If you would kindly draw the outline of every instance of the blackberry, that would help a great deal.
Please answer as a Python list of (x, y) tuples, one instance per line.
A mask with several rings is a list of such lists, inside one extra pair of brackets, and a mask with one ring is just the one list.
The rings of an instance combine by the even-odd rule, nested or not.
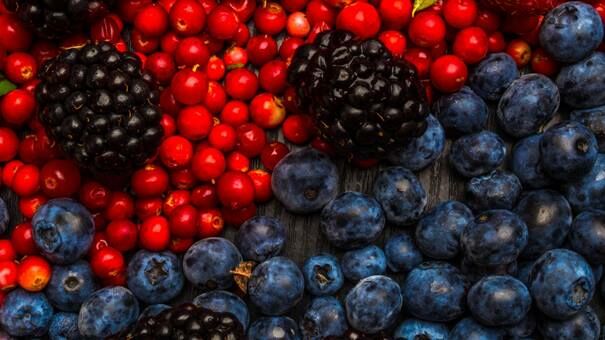
[(105, 172), (130, 170), (142, 165), (153, 155), (160, 143), (163, 136), (163, 130), (160, 122), (162, 115), (157, 105), (159, 94), (150, 76), (141, 70), (141, 61), (135, 54), (118, 52), (110, 43), (87, 44), (80, 49), (68, 49), (55, 58), (44, 64), (39, 73), (40, 83), (36, 89), (36, 95), (39, 105), (39, 119), (55, 142), (59, 143), (65, 153), (76, 160), (80, 165), (95, 172)]
[(233, 314), (229, 313), (217, 313), (201, 307), (186, 303), (170, 309), (165, 310), (156, 316), (139, 319), (136, 325), (129, 331), (125, 334), (119, 336), (115, 339), (140, 340), (161, 340), (165, 339), (184, 340), (238, 340), (243, 339), (245, 335), (243, 326)]
[(410, 140), (423, 134), (427, 125), (425, 119), (429, 112), (425, 91), (413, 66), (405, 61), (393, 58), (382, 43), (375, 39), (357, 40), (352, 33), (340, 30), (319, 33), (314, 43), (301, 46), (297, 51), (289, 68), (288, 81), (297, 87), (300, 108), (313, 116), (318, 131), (323, 138), (330, 142), (343, 154), (362, 159), (384, 158), (392, 148), (402, 146)]
[(5, 7), (14, 13), (35, 32), (38, 37), (51, 40), (57, 40), (65, 37), (73, 33), (80, 32), (88, 24), (95, 19), (107, 13), (116, 1), (114, 0), (4, 0)]

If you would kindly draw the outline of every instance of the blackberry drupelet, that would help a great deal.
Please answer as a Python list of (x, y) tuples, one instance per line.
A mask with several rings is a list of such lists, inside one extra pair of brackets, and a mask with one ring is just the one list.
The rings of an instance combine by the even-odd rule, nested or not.
[(207, 309), (190, 304), (182, 304), (182, 305), (166, 310), (154, 317), (148, 317), (140, 319), (134, 327), (124, 335), (119, 336), (118, 339), (137, 340), (161, 340), (165, 339), (188, 340), (238, 340), (243, 339), (245, 335), (243, 326), (233, 314), (229, 313), (216, 313)]
[(96, 172), (127, 171), (142, 165), (154, 154), (163, 136), (163, 130), (160, 122), (162, 115), (157, 103), (159, 94), (150, 76), (142, 71), (140, 58), (131, 53), (120, 53), (110, 44), (87, 44), (80, 49), (69, 49), (43, 65), (39, 74), (41, 81), (36, 90), (36, 94), (39, 105), (39, 118), (51, 136), (62, 148), (65, 153), (73, 158), (82, 166)]
[(13, 12), (35, 32), (37, 36), (45, 39), (54, 40), (63, 38), (73, 33), (77, 33), (85, 27), (87, 23), (106, 14), (116, 1), (114, 0), (4, 0), (5, 7)]
[(297, 50), (289, 69), (288, 81), (297, 88), (300, 108), (313, 116), (318, 131), (323, 138), (330, 142), (344, 155), (361, 159), (373, 159), (385, 157), (389, 150), (403, 145), (412, 138), (421, 136), (426, 128), (426, 118), (429, 112), (425, 91), (418, 77), (416, 69), (409, 63), (392, 57), (383, 44), (376, 39), (358, 40), (350, 32), (339, 30), (320, 33), (313, 44), (303, 45)]

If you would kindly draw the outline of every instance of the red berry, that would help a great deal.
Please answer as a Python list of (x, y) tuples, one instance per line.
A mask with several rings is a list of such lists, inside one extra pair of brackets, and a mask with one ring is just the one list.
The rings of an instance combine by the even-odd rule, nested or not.
[(229, 48), (224, 52), (223, 59), (225, 65), (228, 70), (245, 67), (248, 62), (248, 55), (247, 51), (243, 48), (238, 46), (234, 46)]
[(189, 204), (191, 200), (191, 193), (187, 190), (175, 190), (168, 193), (165, 198), (162, 206), (162, 210), (165, 215), (169, 217), (174, 211), (178, 207), (182, 205)]
[(224, 77), (225, 73), (225, 66), (221, 58), (219, 58), (216, 56), (211, 56), (205, 68), (207, 76), (209, 80), (219, 81)]
[(176, 123), (173, 117), (167, 114), (163, 114), (160, 123), (161, 127), (162, 126), (164, 133), (164, 137), (169, 137), (175, 134), (176, 132)]
[(19, 145), (18, 157), (22, 160), (27, 163), (36, 163), (38, 160), (38, 153), (36, 149), (37, 143), (37, 136), (34, 134), (27, 134), (23, 139)]
[(217, 206), (218, 200), (215, 186), (211, 185), (202, 185), (193, 189), (191, 193), (191, 204), (195, 206), (196, 208), (201, 209), (207, 209), (212, 208)]
[(191, 189), (196, 182), (195, 176), (190, 168), (182, 168), (184, 169), (179, 169), (172, 172), (170, 176), (171, 178), (171, 182), (172, 186), (176, 189), (181, 189), (186, 190)]
[(29, 54), (21, 52), (14, 52), (6, 57), (4, 68), (5, 74), (8, 79), (14, 83), (19, 84), (23, 84), (35, 78), (37, 74), (37, 70), (38, 68), (36, 60)]
[(150, 37), (158, 37), (165, 33), (168, 29), (168, 15), (164, 7), (157, 4), (155, 4), (146, 7), (137, 14), (134, 20), (134, 27), (145, 36)]
[(220, 236), (222, 233), (225, 224), (223, 219), (222, 214), (219, 210), (215, 209), (204, 209), (199, 212), (198, 221), (198, 236), (203, 239), (204, 238)]
[(233, 39), (234, 45), (242, 47), (246, 45), (246, 44), (250, 38), (250, 31), (247, 25), (241, 22), (240, 22), (238, 26), (238, 29)]
[(277, 163), (290, 152), (289, 148), (284, 144), (280, 142), (273, 142), (266, 145), (263, 149), (261, 153), (260, 158), (261, 162), (265, 169), (272, 171)]
[(102, 279), (108, 279), (120, 275), (125, 269), (125, 261), (121, 252), (109, 246), (106, 246), (94, 252), (90, 261), (90, 265), (93, 272), (96, 276)]
[(528, 43), (520, 39), (516, 39), (511, 41), (510, 41), (506, 49), (506, 53), (510, 55), (514, 60), (518, 67), (523, 67), (529, 64), (531, 57), (531, 48)]
[(259, 72), (259, 83), (262, 89), (273, 94), (278, 94), (283, 92), (286, 86), (287, 78), (287, 64), (280, 60), (274, 60), (267, 63), (262, 66)]
[(287, 19), (285, 9), (279, 4), (274, 2), (270, 2), (265, 5), (257, 8), (254, 14), (254, 23), (256, 28), (262, 33), (271, 35), (275, 35), (281, 32), (285, 28)]
[(119, 8), (118, 8), (120, 16), (127, 22), (133, 22), (137, 14), (150, 4), (152, 4), (152, 0), (127, 0), (118, 2)]
[(109, 224), (106, 229), (106, 239), (110, 246), (122, 252), (126, 252), (135, 249), (137, 243), (138, 231), (137, 225), (127, 219), (117, 220), (110, 223)]
[(208, 137), (208, 141), (210, 145), (222, 151), (228, 152), (232, 150), (235, 146), (237, 142), (237, 137), (235, 129), (231, 126), (227, 124), (221, 123), (213, 127)]
[(260, 169), (255, 169), (257, 170), (252, 170), (247, 173), (250, 178), (253, 182), (255, 195), (255, 202), (259, 203), (263, 203), (268, 201), (272, 198), (273, 194), (271, 184), (271, 175), (267, 171)]
[(87, 208), (93, 212), (100, 211), (106, 208), (110, 201), (110, 193), (108, 189), (104, 186), (97, 182), (90, 181), (83, 184), (80, 189), (80, 193), (79, 198), (81, 203)]
[(30, 31), (23, 22), (18, 19), (16, 15), (8, 14), (2, 14), (0, 17), (0, 47), (2, 50), (11, 52), (25, 50), (31, 45), (32, 39), (32, 35)]
[(266, 143), (266, 136), (265, 131), (256, 125), (254, 124), (249, 123), (241, 125), (237, 128), (238, 143), (237, 150), (241, 152), (248, 157), (252, 158), (257, 156), (261, 153), (263, 148)]
[(412, 17), (412, 10), (413, 8), (411, 0), (381, 0), (379, 4), (379, 11), (385, 27), (391, 30), (400, 30), (407, 25)]
[(482, 29), (477, 27), (470, 27), (460, 30), (456, 35), (453, 46), (453, 50), (454, 54), (461, 58), (466, 64), (474, 64), (479, 62), (487, 55), (488, 49), (488, 37)]
[(543, 48), (539, 48), (534, 51), (532, 56), (531, 63), (531, 67), (532, 71), (538, 73), (551, 77), (557, 74), (559, 70), (560, 66), (558, 62), (553, 59)]
[(201, 103), (204, 99), (208, 90), (208, 81), (204, 73), (195, 71), (192, 69), (184, 69), (177, 72), (172, 79), (171, 84), (171, 89), (176, 100), (180, 103), (186, 105), (196, 105)]
[(192, 171), (196, 178), (202, 181), (208, 181), (213, 180), (222, 175), (225, 170), (226, 164), (223, 153), (218, 149), (211, 147), (205, 147), (197, 151), (194, 155), (192, 163)]
[(504, 51), (506, 47), (506, 43), (504, 35), (500, 32), (493, 32), (488, 38), (488, 48), (490, 53), (495, 53)]
[(288, 35), (294, 37), (303, 38), (307, 36), (311, 30), (311, 26), (304, 12), (294, 12), (288, 16), (286, 26)]
[(19, 198), (19, 211), (24, 218), (30, 219), (34, 216), (38, 209), (48, 201), (47, 197), (41, 194), (36, 194), (36, 195), (24, 198)]
[(193, 238), (186, 239), (176, 238), (172, 238), (169, 246), (169, 250), (174, 253), (177, 254), (185, 253), (191, 246), (194, 242)]
[(189, 106), (179, 112), (177, 120), (177, 127), (180, 134), (184, 137), (192, 141), (198, 141), (208, 136), (213, 125), (213, 121), (212, 116), (208, 110), (203, 106), (199, 105), (197, 106)]
[(122, 219), (127, 219), (131, 218), (134, 214), (134, 203), (131, 197), (127, 194), (123, 192), (116, 191), (116, 192), (111, 193), (109, 201), (105, 210), (105, 217), (110, 221)]
[(244, 68), (240, 68), (232, 70), (226, 75), (225, 86), (227, 93), (231, 98), (239, 100), (249, 100), (258, 92), (258, 80), (256, 74), (249, 70)]
[(238, 227), (243, 223), (249, 219), (255, 216), (257, 212), (257, 208), (255, 204), (250, 205), (240, 209), (232, 209), (228, 207), (223, 207), (221, 211), (223, 218), (225, 224), (232, 225)]
[(131, 188), (138, 197), (159, 197), (168, 189), (169, 181), (168, 175), (164, 169), (156, 165), (151, 164), (134, 172), (131, 179)]
[(9, 261), (5, 260), (0, 262), (0, 291), (7, 291), (12, 289), (17, 286), (19, 277), (19, 272), (17, 264), (11, 260)]
[(333, 9), (329, 7), (321, 0), (311, 0), (307, 5), (306, 11), (307, 17), (311, 25), (314, 26), (322, 22), (331, 27), (333, 27), (335, 23), (336, 19), (336, 15)]
[(38, 292), (44, 289), (50, 280), (52, 273), (52, 269), (47, 260), (39, 256), (29, 256), (22, 260), (18, 267), (18, 282), (22, 289), (32, 292)]
[(239, 23), (239, 19), (237, 15), (229, 6), (221, 4), (215, 7), (210, 13), (208, 17), (208, 21), (207, 30), (212, 37), (222, 40), (228, 40), (234, 38), (237, 32)]
[(227, 96), (226, 92), (221, 84), (215, 81), (209, 81), (208, 86), (208, 92), (204, 100), (203, 105), (213, 114), (218, 114), (223, 108), (227, 100)]
[(198, 221), (198, 212), (192, 205), (186, 204), (177, 207), (171, 215), (169, 220), (170, 226), (170, 234), (180, 238), (191, 238), (195, 237), (197, 233)]
[(196, 65), (206, 65), (210, 58), (210, 53), (207, 47), (202, 40), (197, 37), (188, 37), (179, 42), (174, 53), (175, 57), (176, 65), (180, 67), (182, 66), (187, 67), (193, 67)]
[[(329, 143), (323, 139), (319, 137), (315, 137), (311, 142), (311, 146), (317, 150), (326, 154), (330, 156), (334, 156), (335, 154), (335, 150), (333, 146)], [(429, 83), (429, 88), (431, 88)]]
[(202, 5), (196, 0), (177, 0), (170, 10), (169, 17), (172, 30), (182, 35), (187, 36), (198, 34), (203, 30), (206, 22), (206, 13)]
[(278, 50), (277, 44), (275, 40), (271, 36), (267, 35), (256, 35), (249, 39), (246, 48), (249, 57), (249, 61), (255, 66), (259, 67), (267, 63), (276, 57)]
[(160, 42), (160, 46), (162, 51), (170, 54), (175, 54), (175, 50), (176, 51), (179, 44), (182, 40), (182, 38), (174, 32), (171, 31), (161, 37)]
[(241, 22), (247, 22), (253, 15), (256, 8), (256, 1), (252, 0), (227, 0), (222, 2), (230, 7), (238, 16)]
[(78, 190), (80, 186), (80, 171), (76, 163), (70, 160), (51, 160), (42, 167), (41, 174), (41, 187), (45, 195), (51, 198), (65, 197), (69, 197), (75, 194)]
[(247, 122), (249, 118), (249, 112), (247, 104), (241, 101), (234, 100), (226, 103), (226, 104), (221, 112), (220, 117), (221, 122), (231, 125), (233, 127), (237, 127)]
[(228, 155), (226, 160), (227, 164), (227, 170), (233, 171), (246, 172), (250, 169), (250, 159), (240, 152), (234, 151)]
[(5, 122), (14, 125), (21, 125), (28, 121), (33, 114), (36, 107), (36, 102), (33, 94), (27, 91), (19, 89), (15, 89), (4, 96), (0, 103), (0, 111)]
[(267, 129), (272, 129), (277, 127), (282, 123), (286, 116), (286, 112), (281, 100), (270, 93), (260, 93), (253, 98), (250, 105), (250, 113), (253, 121), (262, 128)]
[(298, 47), (299, 47), (304, 44), (304, 40), (303, 40), (299, 38), (292, 37), (288, 37), (284, 39), (279, 48), (279, 53), (280, 57), (284, 60), (288, 60), (292, 58)]
[(379, 14), (375, 7), (366, 2), (355, 2), (343, 8), (339, 13), (336, 20), (336, 26), (338, 29), (347, 30), (351, 32), (361, 39), (365, 39), (373, 37), (378, 33), (381, 25), (381, 19)]
[(443, 14), (446, 22), (451, 26), (459, 29), (467, 27), (473, 25), (477, 17), (478, 13), (478, 6), (475, 0), (446, 0), (443, 5)]
[(15, 174), (12, 185), (12, 189), (17, 195), (21, 197), (25, 197), (30, 196), (38, 192), (40, 188), (40, 170), (36, 166), (27, 164), (20, 167)]
[(135, 209), (137, 217), (141, 220), (154, 216), (158, 216), (162, 214), (162, 202), (161, 198), (155, 197), (150, 198), (139, 198), (135, 203)]
[(175, 99), (171, 89), (172, 88), (168, 87), (161, 91), (160, 98), (160, 106), (163, 111), (169, 115), (176, 116), (181, 109), (181, 105)]
[(18, 151), (19, 145), (19, 140), (16, 134), (12, 130), (8, 128), (0, 127), (0, 162), (6, 162), (12, 160), (16, 155)]
[(303, 10), (307, 4), (308, 0), (282, 0), (281, 3), (285, 10), (290, 13)]
[(312, 136), (311, 129), (312, 125), (312, 121), (310, 117), (306, 115), (300, 115), (291, 115), (287, 117), (282, 126), (282, 132), (285, 138), (290, 142), (296, 144), (303, 144), (307, 142)]
[(39, 253), (38, 249), (33, 239), (33, 228), (30, 222), (25, 222), (17, 225), (13, 230), (11, 234), (11, 241), (18, 255), (34, 255)]
[(108, 42), (115, 43), (119, 41), (121, 37), (121, 26), (117, 21), (117, 16), (107, 16), (95, 22), (91, 25), (90, 32), (91, 37), (94, 42)]
[(442, 18), (437, 14), (431, 11), (425, 11), (419, 13), (411, 20), (408, 31), (410, 40), (416, 45), (420, 47), (431, 47), (440, 43), (445, 38), (446, 32), (446, 27)]
[(160, 44), (159, 38), (147, 36), (135, 29), (130, 32), (130, 39), (134, 50), (144, 55), (146, 55), (155, 51), (159, 48)]
[(164, 250), (168, 247), (170, 240), (170, 229), (168, 221), (163, 216), (154, 216), (143, 221), (140, 227), (139, 236), (139, 242), (142, 248), (151, 251), (160, 251)]
[(219, 178), (217, 185), (217, 190), (219, 201), (226, 207), (233, 209), (241, 209), (253, 203), (254, 199), (254, 186), (251, 179), (245, 173), (233, 171), (228, 171)]
[(16, 251), (13, 246), (13, 244), (9, 241), (11, 240), (4, 239), (0, 240), (0, 261), (12, 261), (16, 259)]
[(165, 139), (159, 147), (159, 155), (160, 159), (165, 166), (170, 169), (182, 168), (189, 164), (193, 155), (193, 146), (189, 140), (181, 136), (172, 136)]
[(494, 32), (498, 30), (501, 22), (499, 14), (495, 12), (488, 10), (484, 9), (480, 9), (473, 26), (477, 26), (488, 32)]
[[(176, 66), (171, 55), (165, 52), (156, 52), (150, 55), (149, 55), (145, 62), (145, 69), (152, 75), (154, 79), (160, 83), (164, 84), (168, 84), (172, 78), (176, 71)], [(168, 92), (171, 96), (173, 100), (175, 95), (171, 92)], [(176, 103), (176, 100), (173, 102)]]
[(397, 57), (402, 58), (406, 50), (407, 41), (404, 35), (398, 31), (391, 30), (389, 31), (383, 31), (379, 36), (379, 40), (384, 44), (387, 49), (392, 55)]
[(104, 231), (100, 231), (96, 230), (98, 231), (94, 234), (92, 243), (88, 254), (91, 258), (101, 249), (108, 247), (108, 243), (107, 239), (106, 234)]
[(445, 93), (451, 93), (460, 90), (464, 85), (468, 76), (468, 72), (465, 62), (458, 57), (453, 55), (445, 55), (435, 60), (431, 66), (430, 73), (431, 81), (434, 87), (438, 90)]

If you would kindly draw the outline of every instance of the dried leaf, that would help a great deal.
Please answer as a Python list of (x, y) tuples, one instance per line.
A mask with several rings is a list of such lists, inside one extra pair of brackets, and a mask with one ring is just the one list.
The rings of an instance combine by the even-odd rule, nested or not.
[(233, 270), (231, 272), (238, 288), (245, 294), (247, 293), (247, 285), (250, 278), (253, 270), (257, 263), (253, 261), (243, 261)]
[(425, 9), (431, 6), (437, 2), (439, 0), (414, 0), (412, 15), (413, 16), (415, 15), (417, 11), (420, 11)]

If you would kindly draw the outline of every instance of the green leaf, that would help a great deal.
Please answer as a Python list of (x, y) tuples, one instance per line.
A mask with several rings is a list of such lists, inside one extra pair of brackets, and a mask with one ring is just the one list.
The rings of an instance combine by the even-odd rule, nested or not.
[(9, 92), (17, 88), (14, 84), (4, 78), (4, 76), (1, 76), (0, 85), (0, 96), (3, 96)]
[(413, 10), (412, 12), (412, 16), (414, 16), (417, 11), (420, 11), (425, 9), (431, 6), (437, 2), (437, 0), (414, 0)]

